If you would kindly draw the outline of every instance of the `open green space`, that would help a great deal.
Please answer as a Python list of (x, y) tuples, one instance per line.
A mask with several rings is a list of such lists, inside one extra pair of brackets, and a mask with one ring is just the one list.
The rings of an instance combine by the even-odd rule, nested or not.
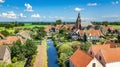
[(23, 26), (15, 27), (16, 28), (28, 28), (39, 27), (45, 27), (49, 25), (33, 25), (29, 23), (27, 23)]
[(120, 25), (113, 25), (115, 29), (120, 29)]
[(15, 67), (24, 67), (25, 63), (25, 61), (19, 61), (13, 64), (14, 66)]

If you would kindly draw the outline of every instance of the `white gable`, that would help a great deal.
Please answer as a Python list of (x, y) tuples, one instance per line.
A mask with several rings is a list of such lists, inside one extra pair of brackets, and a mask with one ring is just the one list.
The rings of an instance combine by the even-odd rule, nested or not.
[(89, 67), (93, 67), (93, 64), (95, 64), (95, 67), (103, 67), (103, 65), (94, 57), (91, 62), (86, 66)]

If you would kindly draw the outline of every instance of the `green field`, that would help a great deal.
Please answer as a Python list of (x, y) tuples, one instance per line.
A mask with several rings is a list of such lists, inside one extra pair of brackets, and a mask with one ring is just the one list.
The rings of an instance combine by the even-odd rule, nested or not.
[(113, 25), (115, 29), (120, 29), (120, 25)]
[(44, 27), (49, 25), (35, 25), (29, 24), (25, 24), (25, 26), (14, 27), (17, 28), (28, 28), (39, 27)]
[(5, 27), (0, 27), (0, 31), (5, 30), (6, 30), (10, 33), (14, 33), (15, 29), (16, 28), (27, 28), (40, 27), (45, 27), (49, 25), (33, 25), (29, 23), (30, 24), (26, 23), (25, 26), (21, 26), (12, 28), (8, 29), (5, 29)]

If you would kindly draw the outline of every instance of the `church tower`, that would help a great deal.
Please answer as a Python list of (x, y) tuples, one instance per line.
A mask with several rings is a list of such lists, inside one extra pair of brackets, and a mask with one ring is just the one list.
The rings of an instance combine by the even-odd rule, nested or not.
[(81, 20), (80, 13), (78, 13), (78, 16), (76, 22), (76, 28), (80, 30), (81, 30)]

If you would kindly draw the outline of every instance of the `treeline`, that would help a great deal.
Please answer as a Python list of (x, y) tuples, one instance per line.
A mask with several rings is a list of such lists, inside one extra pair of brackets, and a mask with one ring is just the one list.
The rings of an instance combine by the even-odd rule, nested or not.
[(24, 26), (26, 24), (22, 23), (15, 22), (11, 22), (9, 23), (0, 23), (0, 27), (11, 28), (19, 26)]
[(76, 22), (64, 22), (61, 20), (57, 20), (54, 22), (32, 22), (32, 25), (50, 25), (63, 24), (74, 24)]
[(120, 22), (112, 22), (105, 21), (101, 22), (92, 22), (93, 25), (120, 25)]

